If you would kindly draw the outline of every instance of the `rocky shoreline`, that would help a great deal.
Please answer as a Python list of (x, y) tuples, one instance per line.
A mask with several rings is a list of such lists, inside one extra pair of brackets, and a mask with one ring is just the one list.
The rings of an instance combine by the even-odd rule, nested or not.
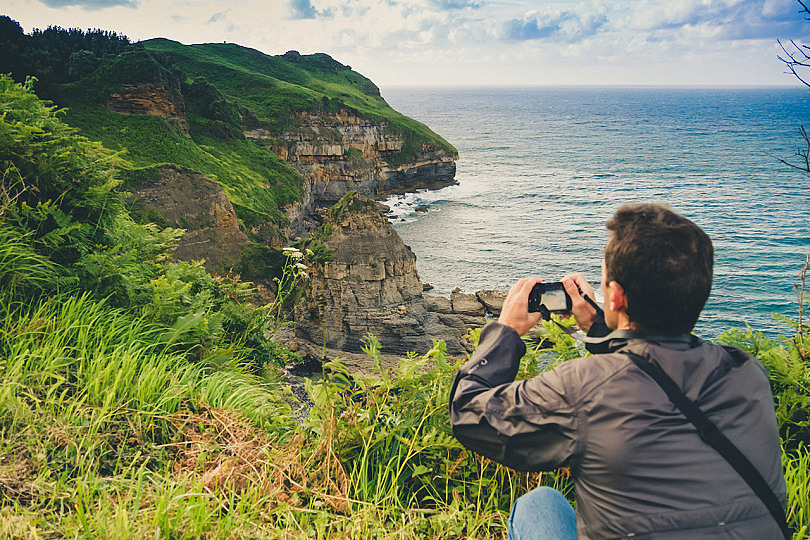
[[(127, 175), (127, 200), (135, 220), (186, 230), (172, 252), (179, 260), (202, 260), (209, 273), (244, 273), (258, 291), (254, 302), (265, 304), (273, 300), (276, 285), (271, 274), (279, 271), (280, 249), (291, 245), (315, 247), (319, 257), (307, 262), (304, 297), (291, 314), (295, 330), (283, 339), (293, 348), (311, 357), (361, 355), (365, 337), (371, 333), (380, 341), (383, 354), (393, 357), (430, 350), (436, 340), (443, 340), (451, 356), (468, 354), (473, 347), (465, 335), (498, 312), (496, 294), (485, 291), (470, 295), (456, 290), (449, 298), (428, 294), (416, 270), (416, 256), (389, 224), (381, 197), (455, 185), (457, 152), (452, 145), (415, 121), (402, 123), (380, 96), (378, 88), (358, 74), (342, 82), (365, 96), (359, 101), (344, 93), (337, 97), (323, 94), (319, 101), (290, 102), (289, 109), (275, 112), (277, 122), (260, 121), (251, 98), (225, 95), (201, 76), (183, 84), (160, 68), (147, 80), (128, 82), (106, 96), (103, 104), (110, 113), (163, 118), (169, 130), (196, 145), (195, 134), (207, 133), (228, 149), (222, 163), (230, 163), (233, 141), (249, 141), (285, 161), (283, 181), (272, 175), (276, 162), (248, 182), (250, 188), (242, 194), (238, 174), (223, 181), (208, 167), (207, 174), (176, 164), (158, 162)], [(291, 50), (284, 61), (342, 73), (349, 69), (327, 56), (307, 60)], [(228, 197), (268, 197), (260, 206), (271, 212), (256, 213), (249, 206), (235, 205)], [(190, 123), (187, 113), (196, 114)], [(254, 166), (248, 159), (242, 166)]]

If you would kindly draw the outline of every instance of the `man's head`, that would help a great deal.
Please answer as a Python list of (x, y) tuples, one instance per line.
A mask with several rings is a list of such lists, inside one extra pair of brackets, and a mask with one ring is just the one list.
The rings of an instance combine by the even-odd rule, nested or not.
[[(687, 333), (692, 330), (709, 295), (711, 289), (713, 266), (713, 248), (709, 236), (691, 221), (658, 204), (628, 204), (620, 207), (606, 225), (611, 234), (605, 249), (603, 284), (606, 289), (613, 281), (626, 297), (626, 305), (618, 307), (629, 319), (631, 327), (644, 332), (671, 334)], [(608, 325), (615, 314), (611, 310), (607, 290), (605, 300)]]

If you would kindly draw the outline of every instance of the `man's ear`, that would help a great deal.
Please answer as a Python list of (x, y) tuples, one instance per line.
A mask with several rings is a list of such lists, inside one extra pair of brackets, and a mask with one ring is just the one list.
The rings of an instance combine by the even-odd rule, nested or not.
[(627, 312), (627, 296), (622, 286), (617, 281), (612, 281), (608, 283), (607, 290), (608, 298), (605, 299), (609, 303), (611, 311), (618, 312)]

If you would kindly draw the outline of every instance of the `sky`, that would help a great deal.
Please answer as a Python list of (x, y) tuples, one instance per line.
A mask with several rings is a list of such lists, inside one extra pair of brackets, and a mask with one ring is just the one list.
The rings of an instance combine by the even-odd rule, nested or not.
[(52, 26), (67, 28), (99, 28), (124, 34), (134, 41), (162, 37), (188, 44), (227, 41), (277, 55), (293, 49), (305, 54), (322, 51), (372, 79), (379, 87), (460, 85), (464, 86), (623, 85), (704, 86), (794, 86), (799, 84), (776, 57), (783, 54), (776, 40), (810, 43), (810, 23), (797, 0), (596, 0), (588, 1), (458, 0), (3, 0), (0, 11), (20, 23), (25, 31)]

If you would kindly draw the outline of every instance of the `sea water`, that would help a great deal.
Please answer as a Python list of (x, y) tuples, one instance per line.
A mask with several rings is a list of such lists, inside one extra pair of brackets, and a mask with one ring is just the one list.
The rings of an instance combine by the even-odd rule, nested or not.
[[(629, 201), (663, 201), (701, 226), (712, 237), (716, 253), (713, 291), (695, 332), (708, 339), (731, 327), (750, 326), (771, 335), (781, 331), (772, 314), (795, 315), (797, 307), (794, 285), (806, 253), (810, 253), (810, 176), (779, 161), (801, 161), (795, 153), (805, 145), (798, 128), (810, 124), (810, 88), (773, 89), (537, 88), (461, 89), (387, 89), (382, 94), (395, 109), (428, 125), (459, 149), (456, 186), (388, 199), (395, 229), (416, 254), (421, 280), (434, 286), (434, 293), (446, 295), (457, 286), (468, 293), (483, 289), (505, 289), (522, 276), (537, 275), (547, 280), (558, 280), (566, 273), (580, 271), (598, 288), (600, 263), (607, 234), (604, 223), (621, 203)], [(427, 213), (414, 211), (417, 206), (427, 206)]]

